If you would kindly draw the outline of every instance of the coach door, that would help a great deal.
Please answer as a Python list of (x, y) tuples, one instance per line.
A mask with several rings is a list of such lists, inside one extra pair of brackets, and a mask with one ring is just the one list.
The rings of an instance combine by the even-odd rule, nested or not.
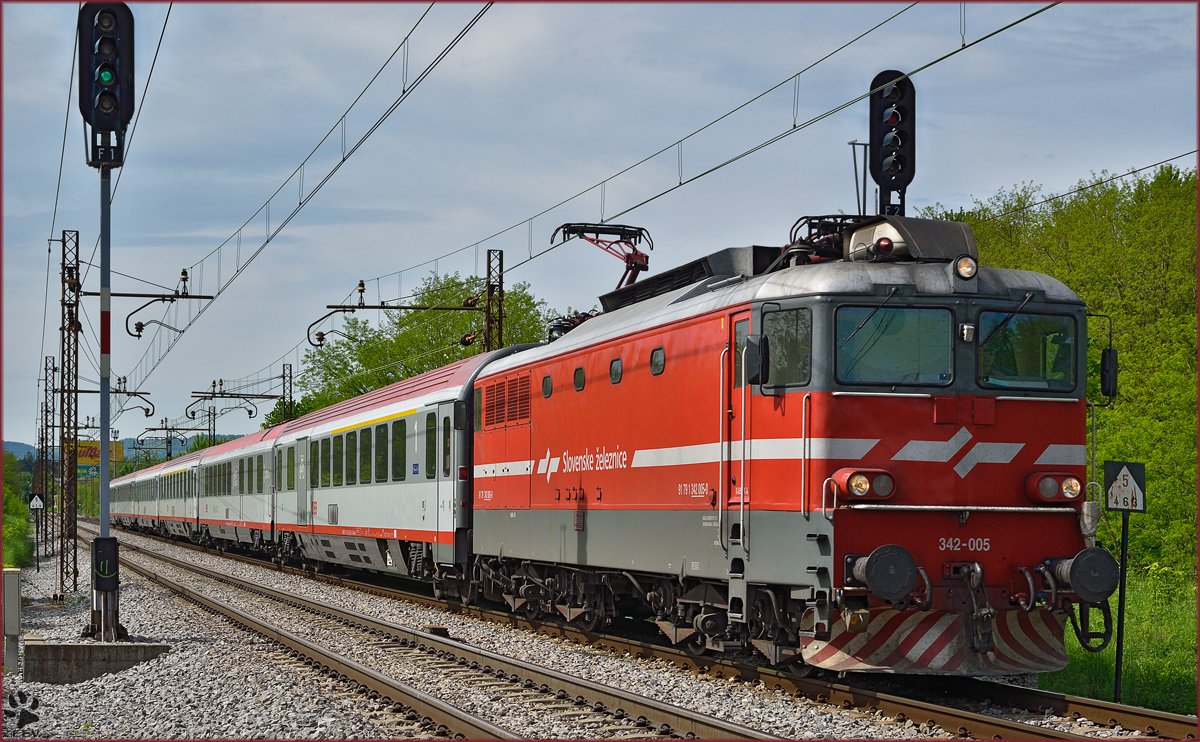
[(453, 401), (439, 404), (437, 408), (436, 443), (437, 457), (435, 463), (436, 469), (437, 505), (436, 518), (438, 535), (435, 550), (435, 561), (442, 563), (454, 562), (455, 507), (453, 467), (454, 461)]
[(311, 494), (309, 486), (309, 455), (307, 438), (300, 438), (295, 443), (296, 471), (296, 524), (300, 526), (307, 526), (309, 522), (309, 513), (311, 509)]

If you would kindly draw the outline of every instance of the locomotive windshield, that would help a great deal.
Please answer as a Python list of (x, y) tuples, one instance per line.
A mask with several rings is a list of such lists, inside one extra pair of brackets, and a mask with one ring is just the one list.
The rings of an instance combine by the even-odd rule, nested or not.
[(895, 385), (948, 385), (952, 379), (951, 329), (952, 325), (950, 310), (934, 308), (867, 307), (846, 306), (838, 308), (836, 315), (836, 369), (838, 382)]
[(987, 341), (979, 347), (979, 384), (986, 387), (1019, 388), (1059, 391), (1069, 391), (1075, 389), (1075, 325), (1072, 317), (1061, 315), (1025, 314), (1012, 316), (1002, 327), (1008, 312), (981, 312), (979, 321), (980, 336)]

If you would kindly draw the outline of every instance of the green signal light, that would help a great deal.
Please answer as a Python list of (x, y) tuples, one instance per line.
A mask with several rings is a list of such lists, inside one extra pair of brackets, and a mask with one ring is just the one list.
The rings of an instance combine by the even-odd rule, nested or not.
[(115, 75), (112, 70), (104, 69), (99, 72), (98, 78), (100, 83), (104, 85), (111, 85), (115, 78)]

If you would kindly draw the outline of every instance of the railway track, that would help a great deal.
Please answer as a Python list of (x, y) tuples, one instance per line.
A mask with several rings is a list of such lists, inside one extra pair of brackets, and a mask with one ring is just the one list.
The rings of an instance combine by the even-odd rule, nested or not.
[[(421, 662), (438, 671), (455, 674), (458, 681), (496, 690), (512, 699), (535, 705), (537, 711), (603, 725), (596, 730), (614, 738), (676, 737), (714, 739), (783, 739), (777, 736), (544, 667), (471, 646), (447, 636), (409, 628), (326, 603), (215, 572), (175, 558), (127, 544), (124, 549), (301, 610), (313, 616), (336, 622), (344, 631), (361, 632), (375, 649), (404, 651), (410, 661)], [(140, 574), (161, 583), (318, 662), (346, 681), (359, 683), (364, 690), (392, 698), (399, 694), (407, 707), (468, 738), (517, 739), (521, 736), (464, 712), (350, 660), (216, 600), (123, 556), (122, 563)]]
[[(569, 625), (553, 621), (530, 620), (505, 611), (448, 602), (398, 588), (276, 564), (228, 551), (223, 557), (372, 594), (465, 615), (642, 658), (657, 658), (696, 672), (754, 682), (823, 703), (867, 713), (881, 712), (900, 721), (936, 724), (950, 733), (984, 739), (1088, 739), (1096, 735), (1079, 734), (1033, 723), (959, 709), (945, 703), (948, 698), (971, 701), (990, 700), (993, 705), (1019, 708), (1033, 714), (1051, 714), (1070, 721), (1089, 720), (1103, 729), (1118, 726), (1153, 738), (1197, 739), (1197, 718), (971, 678), (910, 678), (915, 689), (924, 693), (889, 693), (822, 678), (798, 678), (785, 672), (728, 659), (708, 656), (697, 657), (653, 642), (583, 631)], [(199, 546), (148, 535), (173, 545), (205, 553), (213, 553)], [(417, 639), (417, 644), (434, 645)]]

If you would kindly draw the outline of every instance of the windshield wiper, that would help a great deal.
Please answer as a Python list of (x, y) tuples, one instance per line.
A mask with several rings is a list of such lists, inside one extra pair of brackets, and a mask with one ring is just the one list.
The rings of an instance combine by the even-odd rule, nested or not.
[(979, 348), (981, 348), (1003, 329), (1004, 329), (1014, 316), (1019, 313), (1024, 306), (1034, 297), (1034, 292), (1027, 292), (1021, 304), (1015, 309), (1006, 315), (999, 325), (979, 344)]
[(871, 313), (839, 344), (839, 348), (843, 347), (853, 336), (867, 324), (873, 316), (897, 294), (899, 290), (899, 286), (893, 286), (885, 300), (879, 306), (875, 307)]

